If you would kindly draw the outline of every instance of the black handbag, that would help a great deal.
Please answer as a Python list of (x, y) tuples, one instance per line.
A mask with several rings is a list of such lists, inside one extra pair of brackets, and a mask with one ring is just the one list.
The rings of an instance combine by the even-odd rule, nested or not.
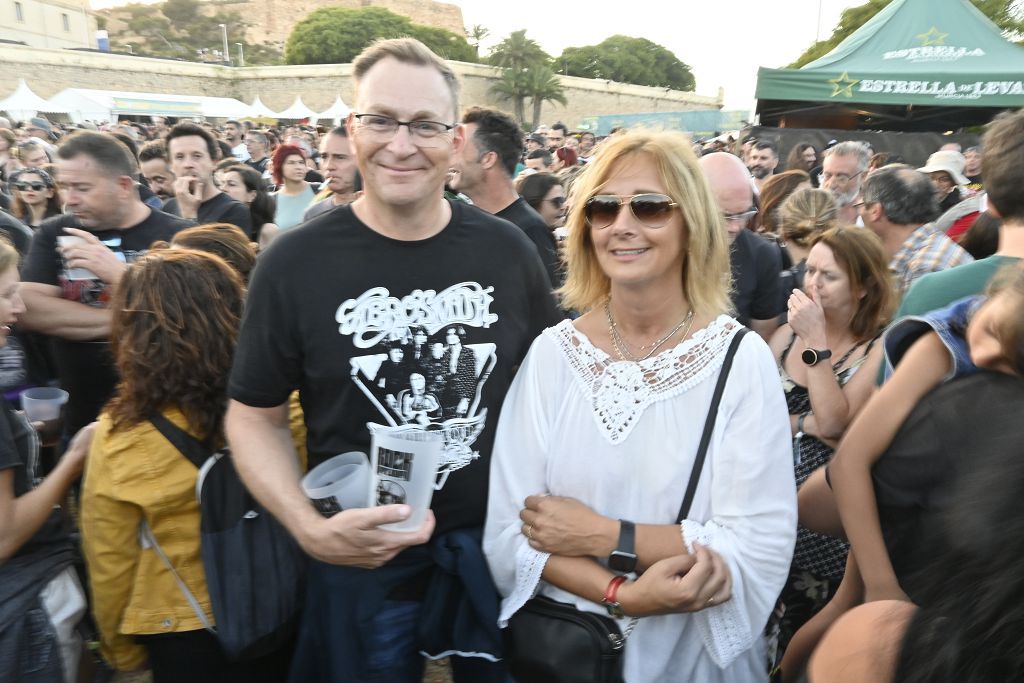
[[(637, 620), (632, 619), (624, 635), (612, 617), (578, 609), (573, 605), (538, 596), (529, 600), (510, 619), (504, 633), (506, 661), (511, 676), (520, 683), (623, 683), (623, 648)], [(680, 524), (689, 513), (706, 456), (722, 396), (736, 350), (747, 329), (742, 327), (732, 338), (718, 378), (686, 491), (676, 521)]]

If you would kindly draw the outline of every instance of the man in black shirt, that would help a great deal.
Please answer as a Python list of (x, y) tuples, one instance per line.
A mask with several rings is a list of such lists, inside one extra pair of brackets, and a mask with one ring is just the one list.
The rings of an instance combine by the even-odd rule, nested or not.
[(116, 381), (109, 345), (111, 314), (107, 306), (127, 265), (143, 255), (154, 241), (171, 239), (176, 232), (192, 223), (148, 207), (142, 202), (136, 188), (134, 160), (126, 147), (108, 134), (82, 131), (68, 138), (58, 150), (58, 167), (69, 213), (44, 221), (34, 236), (24, 266), (22, 292), (27, 311), (19, 319), (24, 328), (53, 336), (58, 378), (70, 395), (65, 429), (72, 434), (93, 420), (112, 394)]
[(174, 126), (168, 135), (166, 142), (172, 170), (176, 177), (174, 184), (174, 198), (166, 202), (164, 208), (166, 212), (203, 224), (216, 223), (228, 223), (237, 226), (247, 235), (254, 239), (251, 215), (247, 206), (232, 199), (218, 189), (213, 179), (213, 172), (218, 153), (218, 144), (209, 132), (193, 123), (183, 122)]
[(560, 281), (558, 274), (559, 262), (553, 234), (539, 214), (516, 193), (513, 178), (521, 151), (520, 144), (521, 135), (519, 127), (511, 116), (496, 110), (473, 107), (466, 112), (462, 119), (466, 141), (454, 165), (456, 172), (451, 182), (451, 188), (464, 194), (479, 208), (506, 220), (520, 228), (535, 245), (553, 284)]
[[(491, 445), (502, 400), (534, 337), (560, 319), (543, 265), (530, 241), (512, 225), (464, 203), (447, 201), (442, 192), (452, 157), (460, 153), (465, 137), (458, 121), (457, 81), (449, 66), (418, 41), (409, 38), (376, 42), (355, 60), (356, 103), (346, 125), (365, 188), (360, 197), (278, 237), (254, 271), (230, 382), (226, 430), (238, 471), (253, 494), (287, 527), (314, 561), (310, 568), (307, 601), (292, 673), (293, 680), (353, 680), (421, 681), (423, 661), (415, 630), (446, 639), (440, 652), (479, 653), (501, 650), (496, 625), (498, 596), (482, 556), (479, 536), (485, 517)], [(329, 518), (321, 516), (302, 492), (289, 429), (288, 398), (301, 387), (310, 467), (347, 450), (369, 453), (370, 432), (414, 440), (443, 439), (439, 484), (426, 519), (417, 531), (393, 532), (379, 527), (409, 518), (405, 504), (344, 510)], [(441, 410), (404, 411), (389, 404), (379, 376), (390, 347), (414, 344), (421, 329), (428, 333), (418, 344), (444, 345), (441, 384), (456, 381), (464, 395), (447, 415)], [(457, 629), (449, 610), (462, 608), (444, 599), (462, 592), (433, 590), (437, 558), (452, 556), (448, 541), (474, 551), (460, 555), (458, 587), (474, 590), (495, 615)], [(486, 658), (452, 657), (456, 681), (506, 681), (506, 673)], [(426, 377), (410, 370), (407, 393), (423, 391)], [(477, 639), (493, 631), (489, 644)]]
[(701, 158), (700, 163), (724, 216), (730, 244), (730, 258), (733, 280), (732, 301), (739, 321), (758, 333), (767, 341), (779, 326), (789, 292), (783, 293), (780, 287), (782, 266), (781, 253), (778, 247), (747, 229), (748, 220), (757, 212), (753, 202), (753, 188), (748, 170), (736, 156), (726, 153), (712, 153)]
[(267, 153), (269, 148), (269, 141), (266, 134), (260, 131), (253, 130), (245, 133), (245, 145), (248, 152), (249, 156), (245, 163), (258, 171), (261, 175), (267, 172), (270, 159)]

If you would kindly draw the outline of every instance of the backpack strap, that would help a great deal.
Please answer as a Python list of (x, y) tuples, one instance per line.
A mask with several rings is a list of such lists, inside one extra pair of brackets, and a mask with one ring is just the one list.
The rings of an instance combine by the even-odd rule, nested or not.
[(208, 446), (177, 426), (163, 415), (158, 413), (150, 417), (150, 421), (157, 430), (198, 469), (202, 469), (203, 465), (210, 456), (212, 451)]
[(697, 485), (699, 481), (716, 421), (720, 403), (736, 352), (741, 341), (749, 329), (741, 327), (733, 336), (722, 366), (712, 398), (711, 403), (687, 488), (676, 522), (678, 524), (687, 518), (696, 492)]
[(171, 573), (176, 581), (181, 592), (206, 630), (215, 635), (216, 630), (212, 622), (205, 612), (195, 596), (180, 576), (156, 539), (148, 522), (144, 517), (140, 527), (140, 541), (143, 549), (152, 548), (160, 558), (162, 562)]

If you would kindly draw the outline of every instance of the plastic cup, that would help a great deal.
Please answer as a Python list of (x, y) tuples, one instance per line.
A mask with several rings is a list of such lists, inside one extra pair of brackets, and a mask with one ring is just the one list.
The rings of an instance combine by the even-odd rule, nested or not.
[(69, 393), (59, 388), (49, 387), (35, 387), (23, 391), (21, 395), (21, 405), (25, 416), (31, 423), (42, 423), (42, 427), (38, 431), (44, 445), (49, 445), (58, 440), (63, 427), (62, 414), (62, 409), (69, 399)]
[(441, 459), (443, 444), (442, 432), (415, 430), (394, 431), (385, 429), (372, 432), (371, 447), (371, 466), (374, 474), (371, 495), (374, 505), (407, 504), (411, 509), (411, 514), (406, 520), (381, 526), (380, 528), (395, 531), (415, 531), (422, 525), (436, 488), (437, 474)]
[(306, 474), (302, 481), (302, 488), (319, 512), (327, 518), (343, 510), (368, 507), (368, 493), (371, 470), (370, 464), (365, 454), (361, 452), (348, 452), (333, 457), (325, 461)]

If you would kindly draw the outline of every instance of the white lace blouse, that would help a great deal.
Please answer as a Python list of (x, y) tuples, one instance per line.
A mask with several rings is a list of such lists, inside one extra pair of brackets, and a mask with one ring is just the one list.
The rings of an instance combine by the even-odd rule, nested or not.
[[(596, 347), (567, 320), (545, 331), (534, 343), (505, 400), (493, 448), (484, 550), (502, 597), (501, 625), (536, 593), (603, 614), (604, 608), (540, 580), (548, 555), (531, 549), (522, 533), (518, 516), (526, 496), (543, 493), (577, 498), (602, 515), (647, 524), (672, 524), (680, 507), (719, 371), (738, 322), (723, 315), (676, 347), (640, 363), (615, 361)], [(680, 525), (685, 544), (703, 543), (723, 556), (732, 572), (733, 598), (726, 603), (695, 613), (642, 618), (625, 647), (625, 680), (629, 683), (687, 681), (740, 683), (767, 680), (762, 631), (788, 573), (796, 535), (796, 503), (789, 420), (774, 360), (766, 344), (755, 334), (747, 334), (738, 348), (689, 518)]]

